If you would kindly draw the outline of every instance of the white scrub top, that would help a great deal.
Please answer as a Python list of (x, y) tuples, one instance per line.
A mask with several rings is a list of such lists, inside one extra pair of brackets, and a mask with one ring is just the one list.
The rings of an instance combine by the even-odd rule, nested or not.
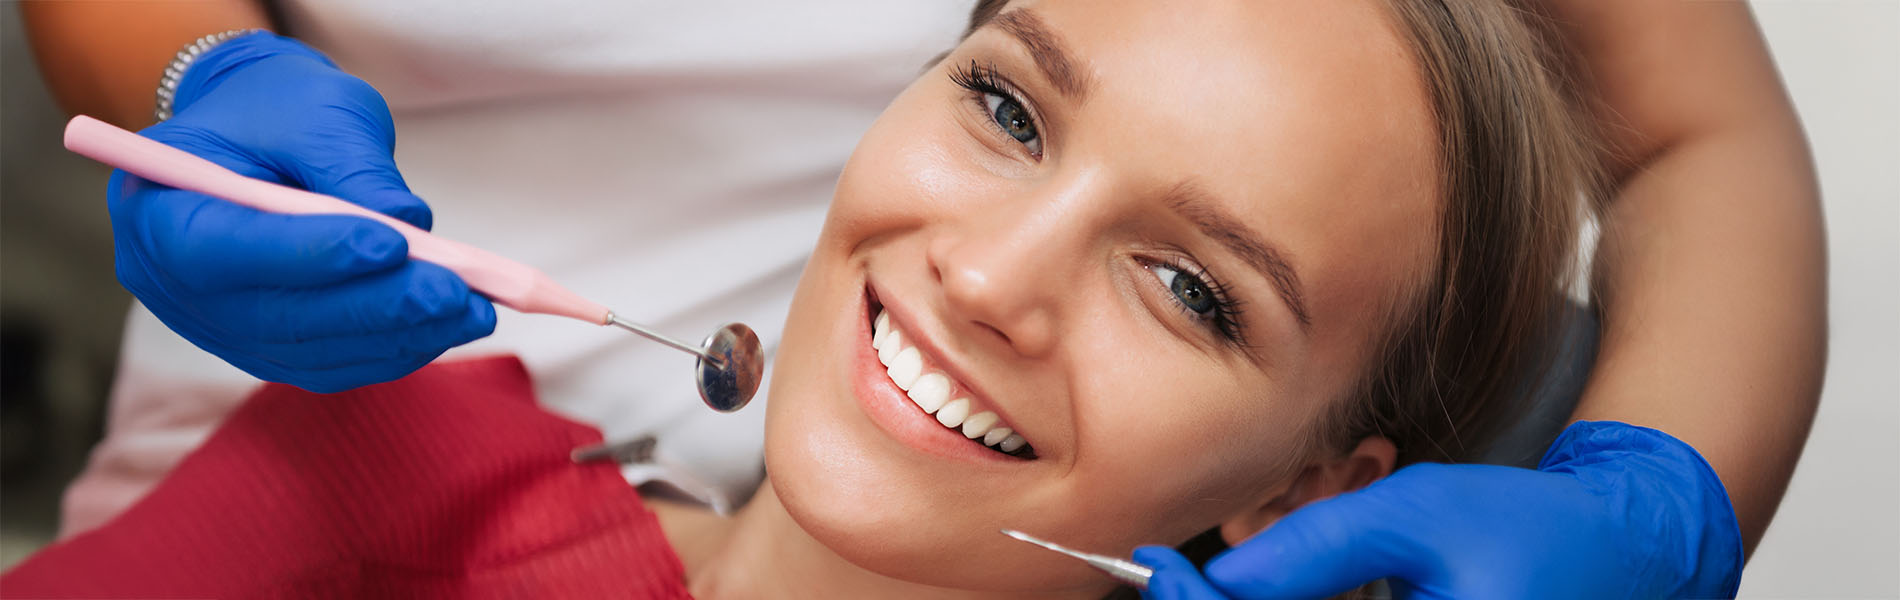
[[(449, 0), (285, 0), (278, 5), (288, 34), (308, 42), (381, 91), (395, 115), (397, 162), (411, 188), (434, 208), (434, 231), (544, 269), (557, 280), (629, 317), (693, 342), (728, 320), (746, 322), (775, 351), (794, 285), (818, 233), (837, 175), (860, 136), (887, 103), (940, 53), (953, 46), (968, 17), (970, 1), (807, 0), (802, 2), (617, 0), (493, 1)], [(764, 387), (749, 409), (722, 415), (703, 407), (692, 382), (692, 357), (614, 329), (501, 309), (496, 333), (444, 357), (515, 353), (526, 362), (545, 406), (600, 428), (610, 440), (657, 432), (663, 468), (630, 466), (627, 475), (638, 484), (658, 477), (716, 508), (744, 499), (760, 482)], [(130, 500), (87, 500), (87, 491), (144, 492), (136, 483), (85, 480), (164, 472), (203, 438), (259, 382), (180, 338), (140, 306), (129, 317), (107, 440), (68, 497), (68, 511), (114, 513)], [(91, 523), (67, 523), (68, 534)]]

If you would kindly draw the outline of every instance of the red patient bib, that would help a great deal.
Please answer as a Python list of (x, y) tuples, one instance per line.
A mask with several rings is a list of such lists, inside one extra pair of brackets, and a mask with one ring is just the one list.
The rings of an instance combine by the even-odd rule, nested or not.
[(687, 598), (681, 564), (663, 536), (657, 520), (612, 464), (575, 465), (568, 459), (571, 448), (601, 440), (598, 431), (539, 409), (526, 370), (518, 360), (508, 357), (431, 365), (402, 380), (335, 395), (321, 395), (274, 383), (261, 388), (147, 497), (105, 526), (43, 550), (0, 578), (0, 597), (118, 597)]

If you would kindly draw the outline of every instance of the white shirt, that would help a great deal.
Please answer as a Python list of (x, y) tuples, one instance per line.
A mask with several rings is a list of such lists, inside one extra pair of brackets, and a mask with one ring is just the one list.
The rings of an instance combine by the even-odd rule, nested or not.
[[(288, 34), (310, 43), (384, 94), (395, 118), (397, 163), (411, 188), (434, 209), (435, 232), (541, 268), (570, 288), (633, 319), (694, 342), (723, 322), (740, 321), (755, 327), (770, 353), (776, 349), (792, 290), (819, 230), (836, 176), (861, 134), (894, 96), (954, 42), (967, 21), (970, 1), (831, 0), (792, 2), (573, 0), (530, 2), (447, 0), (287, 0), (279, 4)], [(660, 432), (659, 457), (676, 471), (629, 468), (632, 482), (661, 477), (718, 508), (748, 495), (760, 480), (764, 389), (751, 407), (734, 414), (715, 414), (700, 403), (691, 376), (692, 357), (610, 328), (502, 309), (495, 335), (449, 352), (444, 358), (504, 352), (520, 355), (536, 379), (538, 396), (549, 408), (601, 428), (609, 440)], [(204, 439), (219, 418), (258, 384), (256, 380), (181, 339), (140, 306), (128, 320), (109, 436), (68, 498), (68, 511), (86, 507), (87, 479), (166, 470)]]

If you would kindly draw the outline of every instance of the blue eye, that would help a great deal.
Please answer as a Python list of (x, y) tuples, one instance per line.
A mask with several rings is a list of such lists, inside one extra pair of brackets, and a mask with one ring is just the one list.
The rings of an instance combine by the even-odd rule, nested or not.
[(1021, 98), (992, 67), (983, 66), (973, 61), (966, 67), (960, 66), (952, 68), (949, 78), (953, 83), (972, 92), (971, 101), (981, 103), (984, 113), (1001, 132), (1024, 146), (1025, 150), (1038, 159), (1042, 156), (1042, 140), (1033, 115)]
[(1033, 154), (1039, 155), (1041, 151), (1040, 137), (1035, 124), (1029, 113), (1020, 103), (1004, 95), (995, 93), (984, 93), (983, 98), (991, 119), (1008, 135), (1022, 144)]
[(1182, 272), (1170, 266), (1156, 264), (1147, 267), (1169, 290), (1183, 307), (1198, 315), (1209, 316), (1220, 307), (1220, 302), (1207, 284), (1195, 275)]
[(1228, 290), (1210, 273), (1185, 260), (1140, 260), (1142, 266), (1154, 275), (1187, 317), (1197, 322), (1234, 347), (1244, 349), (1249, 347), (1239, 321), (1242, 303), (1232, 297)]

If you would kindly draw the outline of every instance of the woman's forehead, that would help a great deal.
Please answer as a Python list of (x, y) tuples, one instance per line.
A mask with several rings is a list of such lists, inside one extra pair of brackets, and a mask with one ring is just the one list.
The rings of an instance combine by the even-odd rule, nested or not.
[[(1302, 165), (1312, 183), (1343, 170), (1363, 179), (1365, 163), (1407, 158), (1433, 139), (1428, 99), (1414, 64), (1385, 10), (1374, 0), (1303, 1), (1187, 0), (1166, 2), (1098, 0), (1084, 2), (1055, 0), (1012, 3), (1000, 18), (1003, 43), (1029, 47), (1028, 54), (1063, 54), (1081, 92), (1038, 100), (1059, 105), (1058, 118), (1084, 122), (1066, 132), (1081, 146), (1093, 135), (1106, 146), (1127, 149), (1148, 148), (1201, 165), (1253, 164), (1262, 158)], [(1023, 43), (1024, 20), (1047, 32), (1047, 37)], [(1034, 47), (1052, 43), (1059, 49), (1037, 53)], [(1014, 19), (1016, 10), (1032, 16)]]

